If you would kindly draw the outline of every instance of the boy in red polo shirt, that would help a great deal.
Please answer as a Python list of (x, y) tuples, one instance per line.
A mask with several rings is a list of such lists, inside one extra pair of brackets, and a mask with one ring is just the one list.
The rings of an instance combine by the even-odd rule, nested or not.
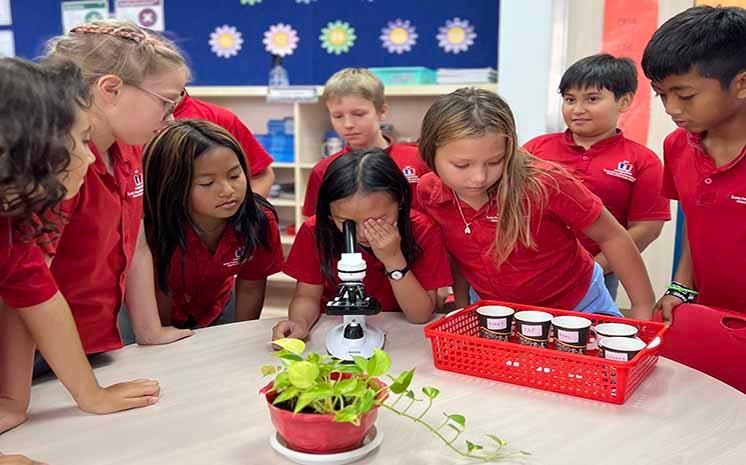
[(666, 320), (670, 320), (672, 309), (685, 301), (746, 312), (746, 163), (746, 10), (741, 8), (700, 6), (688, 9), (670, 19), (657, 30), (646, 47), (642, 62), (643, 70), (678, 128), (667, 137), (664, 143), (664, 169), (663, 190), (665, 196), (679, 201), (685, 216), (680, 260), (672, 284), (658, 303)]
[(251, 132), (235, 114), (224, 108), (195, 98), (186, 93), (174, 111), (173, 115), (176, 120), (194, 118), (206, 120), (225, 128), (240, 143), (247, 158), (251, 174), (250, 180), (253, 192), (257, 193), (266, 198), (274, 181), (275, 177), (271, 164), (273, 159), (258, 142)]
[(368, 70), (363, 68), (346, 68), (334, 74), (327, 82), (321, 99), (328, 110), (332, 127), (347, 142), (344, 149), (321, 160), (314, 166), (309, 178), (302, 212), (304, 216), (309, 217), (315, 215), (319, 188), (327, 168), (339, 156), (354, 150), (373, 148), (384, 149), (399, 167), (412, 188), (413, 196), (413, 208), (417, 210), (417, 201), (414, 192), (421, 176), (430, 170), (420, 157), (416, 146), (409, 144), (396, 144), (385, 137), (380, 130), (380, 123), (386, 118), (387, 106), (384, 99), (384, 86), (380, 79)]
[[(606, 53), (584, 58), (572, 65), (563, 75), (559, 87), (563, 100), (562, 111), (564, 120), (568, 128), (565, 132), (539, 136), (525, 144), (524, 149), (537, 157), (561, 164), (602, 200), (603, 204), (627, 231), (641, 252), (658, 237), (665, 221), (670, 219), (669, 201), (661, 195), (663, 165), (656, 154), (646, 147), (626, 138), (617, 125), (620, 115), (630, 108), (637, 86), (637, 73), (634, 63), (629, 58), (616, 58)], [(619, 280), (597, 243), (581, 233), (577, 238), (604, 270), (605, 284), (612, 298), (616, 299)]]

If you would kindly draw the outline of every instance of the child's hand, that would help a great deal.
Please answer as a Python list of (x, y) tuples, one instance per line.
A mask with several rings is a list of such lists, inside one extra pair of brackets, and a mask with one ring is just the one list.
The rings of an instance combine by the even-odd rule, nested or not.
[(304, 339), (308, 334), (308, 328), (303, 324), (299, 322), (291, 320), (285, 320), (276, 324), (273, 329), (272, 340), (275, 340), (283, 338), (291, 338)]
[(105, 388), (99, 388), (90, 399), (81, 399), (78, 406), (83, 410), (90, 413), (103, 414), (112, 413), (124, 410), (143, 407), (155, 404), (159, 401), (160, 387), (158, 381), (147, 379), (140, 379), (138, 380), (115, 384)]
[(191, 336), (194, 334), (192, 330), (186, 329), (179, 329), (172, 326), (164, 326), (158, 328), (157, 332), (143, 336), (137, 335), (137, 343), (141, 345), (153, 345), (168, 344)]
[(671, 295), (665, 295), (659, 299), (655, 306), (654, 311), (662, 310), (662, 315), (664, 323), (669, 324), (672, 322), (672, 313), (674, 308), (679, 305), (683, 303), (681, 299)]
[(402, 254), (400, 244), (401, 240), (398, 229), (396, 226), (387, 223), (381, 219), (376, 220), (372, 219), (368, 219), (364, 224), (363, 232), (374, 254), (383, 264), (388, 269), (397, 269), (406, 266), (406, 262)]
[(0, 465), (45, 465), (40, 462), (34, 461), (24, 456), (20, 455), (4, 455), (0, 452)]

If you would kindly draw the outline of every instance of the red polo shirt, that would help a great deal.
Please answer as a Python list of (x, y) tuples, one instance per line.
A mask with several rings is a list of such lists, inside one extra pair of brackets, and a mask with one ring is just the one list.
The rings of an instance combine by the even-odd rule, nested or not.
[(58, 290), (50, 271), (44, 260), (44, 255), (37, 246), (21, 240), (21, 234), (14, 229), (15, 225), (11, 218), (0, 218), (0, 283), (0, 298), (13, 308), (25, 308), (41, 304), (52, 298)]
[(266, 168), (272, 163), (273, 159), (258, 142), (251, 132), (235, 114), (224, 108), (192, 97), (187, 94), (173, 113), (176, 120), (190, 118), (207, 120), (224, 128), (240, 143), (248, 159), (251, 176), (255, 176)]
[(185, 227), (187, 250), (177, 248), (172, 256), (167, 281), (172, 301), (171, 319), (177, 325), (184, 325), (191, 315), (198, 327), (206, 327), (219, 317), (228, 301), (235, 282), (235, 276), (243, 280), (250, 281), (263, 280), (270, 275), (281, 271), (283, 263), (283, 253), (278, 226), (273, 213), (268, 210), (264, 210), (269, 220), (268, 237), (271, 248), (267, 250), (260, 245), (248, 258), (241, 260), (240, 255), (244, 244), (237, 236), (232, 226), (227, 227), (212, 254), (190, 226)]
[[(574, 142), (571, 131), (567, 130), (563, 133), (551, 134), (537, 137), (525, 144), (524, 149), (537, 157), (558, 163), (564, 167), (602, 200), (604, 205), (623, 227), (628, 228), (629, 222), (641, 221), (670, 220), (670, 202), (661, 193), (663, 166), (656, 154), (646, 147), (628, 139), (618, 130), (616, 135), (595, 143), (587, 150)], [(578, 237), (582, 245), (594, 256), (600, 252), (600, 247), (593, 241), (581, 233)]]
[[(411, 216), (413, 233), (417, 244), (422, 248), (422, 253), (410, 267), (411, 271), (425, 290), (429, 290), (447, 286), (453, 283), (447, 256), (440, 231), (430, 218), (417, 211), (412, 211)], [(316, 242), (315, 229), (315, 215), (306, 220), (298, 232), (288, 256), (284, 269), (285, 273), (302, 282), (315, 285), (323, 284), (324, 288), (320, 311), (325, 312), (325, 303), (336, 295), (338, 280), (332, 283), (325, 279), (321, 270), (321, 263)], [(400, 311), (383, 264), (371, 253), (361, 246), (360, 250), (367, 266), (366, 276), (363, 281), (367, 294), (378, 299), (383, 311)]]
[(691, 134), (680, 128), (669, 135), (664, 142), (664, 155), (665, 165), (663, 191), (668, 198), (679, 200), (685, 215), (689, 242), (694, 270), (695, 286), (699, 292), (697, 304), (719, 307), (746, 312), (746, 280), (744, 273), (746, 265), (746, 146), (737, 158), (725, 166), (716, 167), (713, 159), (703, 147), (701, 134)]
[[(399, 167), (406, 178), (409, 181), (412, 195), (412, 208), (418, 210), (416, 192), (416, 188), (421, 176), (430, 171), (425, 162), (421, 159), (416, 145), (408, 144), (390, 144), (386, 151)], [(315, 215), (319, 192), (320, 187), (328, 167), (335, 159), (344, 154), (353, 151), (348, 145), (341, 151), (320, 160), (313, 168), (308, 181), (302, 212), (304, 216), (309, 217)]]
[(123, 347), (117, 327), (117, 317), (123, 298), (128, 271), (135, 249), (143, 214), (142, 194), (144, 188), (141, 159), (141, 148), (116, 142), (109, 150), (113, 172), (109, 173), (95, 146), (89, 145), (97, 160), (89, 168), (79, 194), (60, 205), (68, 220), (56, 245), (52, 244), (45, 250), (54, 255), (51, 270), (62, 293), (71, 307), (85, 351), (89, 353), (103, 352)]
[(442, 228), (446, 247), (459, 266), (461, 273), (483, 299), (490, 299), (563, 309), (573, 309), (588, 292), (594, 264), (592, 257), (577, 241), (576, 234), (597, 220), (603, 207), (601, 201), (578, 181), (556, 168), (545, 175), (541, 175), (547, 194), (542, 210), (537, 202), (532, 202), (530, 232), (538, 250), (529, 249), (519, 243), (499, 270), (495, 263), (492, 250), (495, 241), (498, 207), (493, 199), (476, 212), (464, 202), (460, 203), (466, 221), (471, 223), (471, 234), (466, 236), (464, 222), (460, 214), (452, 191), (433, 173), (425, 175), (417, 188), (421, 206)]

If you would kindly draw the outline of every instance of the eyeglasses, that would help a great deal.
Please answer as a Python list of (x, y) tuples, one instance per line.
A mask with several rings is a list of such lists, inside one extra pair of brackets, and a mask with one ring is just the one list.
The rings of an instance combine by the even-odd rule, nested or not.
[(161, 121), (165, 121), (175, 110), (181, 102), (186, 94), (186, 90), (184, 89), (181, 90), (179, 95), (176, 100), (169, 99), (157, 93), (142, 87), (134, 85), (130, 85), (150, 95), (155, 97), (166, 104), (165, 111)]

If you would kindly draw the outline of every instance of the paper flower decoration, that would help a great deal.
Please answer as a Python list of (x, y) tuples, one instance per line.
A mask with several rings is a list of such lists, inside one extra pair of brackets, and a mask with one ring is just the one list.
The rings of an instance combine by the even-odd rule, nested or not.
[(474, 40), (477, 36), (473, 26), (467, 21), (456, 17), (450, 20), (447, 20), (445, 26), (439, 27), (439, 31), (436, 37), (438, 40), (438, 45), (447, 53), (452, 53), (457, 54), (461, 52), (465, 52), (474, 44)]
[(387, 49), (389, 53), (401, 54), (405, 52), (409, 52), (416, 43), (417, 35), (415, 27), (410, 24), (410, 21), (406, 20), (397, 19), (394, 21), (390, 21), (386, 27), (382, 29), (380, 38), (382, 41), (383, 47)]
[(241, 4), (244, 5), (248, 5), (252, 6), (262, 2), (262, 0), (241, 0)]
[(347, 53), (354, 45), (356, 38), (355, 29), (351, 27), (349, 23), (338, 20), (327, 24), (321, 31), (319, 38), (321, 42), (321, 46), (330, 54), (336, 54)]
[(238, 54), (243, 43), (242, 34), (233, 26), (224, 25), (216, 28), (210, 35), (209, 44), (213, 53), (220, 57), (227, 59)]
[(286, 56), (291, 55), (297, 46), (299, 39), (296, 31), (289, 25), (279, 23), (271, 26), (264, 34), (263, 42), (266, 50), (272, 54), (280, 56)]

